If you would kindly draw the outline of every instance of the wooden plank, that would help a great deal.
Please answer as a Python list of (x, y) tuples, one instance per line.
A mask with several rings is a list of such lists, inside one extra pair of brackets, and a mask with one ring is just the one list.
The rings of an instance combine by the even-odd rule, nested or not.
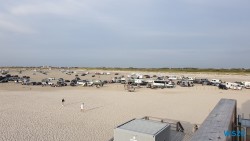
[(223, 132), (228, 130), (230, 131), (234, 130), (233, 124), (236, 123), (236, 100), (230, 99), (221, 99), (212, 111), (201, 125), (197, 132), (194, 135), (191, 140), (192, 141), (230, 141), (233, 139), (230, 137), (226, 137)]

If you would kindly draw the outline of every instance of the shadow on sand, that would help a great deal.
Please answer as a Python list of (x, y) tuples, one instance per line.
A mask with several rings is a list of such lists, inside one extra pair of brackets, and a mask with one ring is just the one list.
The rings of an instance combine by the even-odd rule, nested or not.
[(98, 106), (100, 107), (96, 107), (84, 110), (84, 112), (87, 112), (97, 109), (104, 107), (105, 106)]

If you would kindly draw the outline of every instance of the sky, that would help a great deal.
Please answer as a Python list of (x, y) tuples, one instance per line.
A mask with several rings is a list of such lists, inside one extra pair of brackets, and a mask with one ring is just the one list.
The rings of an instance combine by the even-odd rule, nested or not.
[(0, 66), (40, 66), (44, 65), (53, 66), (103, 67), (140, 67), (147, 68), (172, 67), (219, 68), (250, 68), (250, 0), (153, 0), (0, 0)]

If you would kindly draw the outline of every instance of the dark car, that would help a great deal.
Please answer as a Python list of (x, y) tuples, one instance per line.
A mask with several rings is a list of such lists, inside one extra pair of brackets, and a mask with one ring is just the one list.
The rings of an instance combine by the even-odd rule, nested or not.
[(196, 84), (210, 85), (210, 81), (207, 79), (205, 78), (201, 79), (203, 78), (199, 79), (196, 78), (193, 82)]
[(201, 79), (201, 84), (204, 85), (212, 85), (212, 83), (207, 79)]
[(103, 83), (106, 84), (109, 82), (106, 80), (104, 80)]
[(70, 80), (65, 80), (65, 82), (70, 82)]
[(219, 84), (218, 88), (221, 89), (226, 90), (229, 89), (225, 86), (227, 85), (221, 84)]
[(3, 77), (2, 81), (1, 79), (0, 82), (1, 83), (7, 83), (8, 82), (8, 78)]
[(42, 82), (36, 82), (36, 85), (42, 85)]
[(77, 85), (77, 81), (74, 79), (70, 82), (70, 86), (76, 86)]
[(6, 74), (5, 77), (11, 77), (11, 75), (10, 74)]
[(58, 81), (57, 84), (57, 86), (62, 87), (63, 86), (67, 86), (67, 84), (63, 81)]

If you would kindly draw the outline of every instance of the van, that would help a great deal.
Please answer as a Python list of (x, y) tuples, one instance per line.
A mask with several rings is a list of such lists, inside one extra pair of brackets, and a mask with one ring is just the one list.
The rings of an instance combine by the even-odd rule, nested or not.
[(250, 89), (250, 82), (241, 82), (243, 83), (245, 88), (248, 89)]
[(175, 83), (171, 81), (161, 80), (153, 80), (152, 82), (148, 82), (148, 87), (155, 88), (163, 88), (161, 89), (166, 88), (174, 88), (175, 87)]

